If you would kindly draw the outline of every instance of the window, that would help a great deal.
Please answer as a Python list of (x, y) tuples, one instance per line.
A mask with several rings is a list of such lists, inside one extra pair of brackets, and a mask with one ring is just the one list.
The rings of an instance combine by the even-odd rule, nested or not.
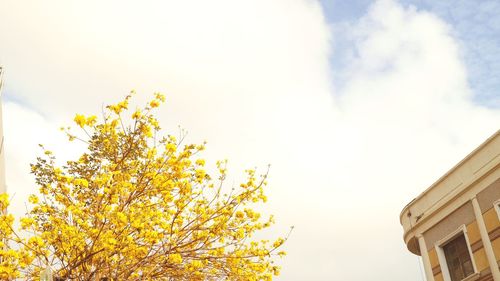
[(449, 242), (442, 247), (444, 252), (449, 273), (452, 281), (459, 281), (465, 278), (474, 273), (474, 270), (466, 241), (463, 233)]
[(498, 201), (494, 202), (494, 208), (495, 208), (498, 215), (500, 221), (500, 200), (496, 200)]
[(470, 281), (478, 279), (480, 277), (473, 259), (469, 241), (467, 235), (467, 229), (465, 225), (463, 225), (436, 243), (435, 246), (444, 281)]

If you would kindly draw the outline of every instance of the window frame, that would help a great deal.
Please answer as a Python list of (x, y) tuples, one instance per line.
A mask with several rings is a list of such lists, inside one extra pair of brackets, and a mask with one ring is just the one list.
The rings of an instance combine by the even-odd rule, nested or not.
[(497, 199), (494, 203), (493, 201), (493, 206), (495, 209), (497, 213), (499, 221), (500, 219), (500, 198), (498, 201)]
[(435, 243), (435, 248), (438, 258), (439, 263), (444, 281), (451, 281), (450, 273), (446, 259), (445, 253), (443, 247), (449, 242), (461, 235), (463, 235), (465, 240), (468, 251), (471, 261), (473, 269), (473, 273), (466, 277), (460, 281), (471, 281), (476, 280), (480, 277), (480, 273), (478, 272), (476, 264), (474, 258), (467, 233), (467, 229), (465, 225), (461, 225), (461, 226)]

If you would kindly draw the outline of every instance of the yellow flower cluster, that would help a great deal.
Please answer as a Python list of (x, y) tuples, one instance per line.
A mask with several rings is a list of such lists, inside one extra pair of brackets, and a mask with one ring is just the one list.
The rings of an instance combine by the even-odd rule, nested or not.
[[(64, 167), (57, 167), (53, 153), (47, 153), (30, 167), (40, 188), (40, 198), (32, 195), (29, 200), (33, 207), (28, 216), (20, 220), (23, 230), (32, 234), (27, 239), (11, 238), (23, 246), (22, 250), (1, 252), (0, 279), (22, 276), (28, 279), (36, 278), (44, 268), (50, 266), (58, 276), (67, 279), (90, 280), (105, 277), (115, 280), (269, 280), (280, 272), (273, 262), (273, 257), (285, 255), (283, 251), (277, 252), (286, 239), (279, 238), (274, 242), (253, 239), (254, 233), (273, 224), (273, 217), (263, 221), (259, 213), (252, 209), (251, 204), (267, 201), (263, 191), (266, 184), (267, 172), (258, 177), (255, 170), (247, 170), (247, 180), (237, 189), (227, 190), (223, 183), (226, 178), (226, 161), (217, 162), (218, 176), (213, 179), (205, 169), (205, 161), (198, 156), (204, 145), (182, 144), (185, 135), (181, 134), (181, 142), (172, 136), (159, 137), (160, 126), (151, 112), (166, 99), (160, 93), (142, 109), (135, 111), (126, 118), (130, 95), (117, 104), (108, 106), (100, 123), (95, 116), (88, 117), (77, 114), (74, 121), (89, 137), (81, 138), (66, 130), (70, 138), (83, 139), (88, 145), (88, 150), (75, 161), (68, 161)], [(12, 237), (12, 216), (2, 215), (0, 223), (0, 231), (4, 237)], [(7, 199), (0, 194), (0, 207), (6, 208)], [(131, 124), (123, 126), (123, 120), (131, 120)]]
[(8, 195), (4, 193), (5, 194), (0, 194), (0, 237), (3, 239), (0, 239), (0, 280), (12, 280), (21, 276), (21, 271), (27, 267), (32, 263), (33, 259), (31, 252), (27, 247), (29, 245), (22, 245), (15, 250), (11, 248), (11, 244), (16, 243), (23, 244), (21, 240), (13, 230), (14, 217), (10, 214), (6, 214), (6, 210), (9, 205), (9, 200)]

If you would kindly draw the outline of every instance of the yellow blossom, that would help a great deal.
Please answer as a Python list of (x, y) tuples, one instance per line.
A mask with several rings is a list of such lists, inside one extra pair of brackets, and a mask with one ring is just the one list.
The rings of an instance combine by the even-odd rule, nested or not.
[(156, 100), (154, 100), (150, 102), (150, 106), (153, 108), (155, 108), (159, 106), (161, 104)]
[(83, 115), (77, 114), (76, 115), (74, 119), (74, 122), (79, 126), (82, 128), (86, 125), (86, 119)]
[(33, 195), (30, 195), (28, 199), (30, 203), (35, 204), (36, 204), (40, 201), (39, 200), (37, 196), (32, 194)]
[[(13, 231), (14, 216), (0, 213), (0, 230), (13, 242), (18, 243), (18, 250), (0, 248), (0, 279), (12, 279), (35, 280), (46, 267), (50, 266), (56, 275), (69, 280), (75, 276), (87, 280), (108, 277), (111, 271), (120, 280), (235, 280), (270, 280), (279, 273), (279, 268), (273, 265), (273, 259), (284, 254), (281, 248), (286, 239), (277, 238), (274, 243), (256, 239), (254, 234), (272, 224), (274, 220), (262, 220), (260, 214), (252, 208), (253, 202), (265, 201), (264, 191), (267, 171), (260, 178), (254, 169), (246, 171), (247, 179), (233, 188), (225, 183), (228, 161), (219, 161), (215, 167), (205, 167), (206, 163), (201, 157), (206, 144), (185, 144), (186, 134), (182, 129), (178, 138), (171, 135), (162, 136), (159, 122), (152, 113), (166, 98), (161, 94), (156, 92), (154, 98), (142, 108), (129, 112), (130, 95), (117, 103), (106, 107), (101, 121), (96, 117), (77, 114), (74, 120), (78, 126), (85, 129), (82, 134), (65, 131), (70, 139), (83, 140), (88, 149), (80, 156), (62, 166), (57, 165), (56, 155), (48, 153), (39, 158), (31, 167), (40, 191), (40, 199), (33, 194), (29, 199), (33, 206), (28, 215), (20, 220), (21, 228), (29, 231), (31, 236), (26, 238), (18, 238)], [(0, 208), (5, 209), (8, 205), (8, 196), (3, 193), (0, 197)], [(217, 171), (212, 179), (209, 171)], [(70, 270), (62, 265), (72, 265)]]
[(176, 264), (178, 264), (182, 263), (183, 260), (181, 255), (176, 253), (177, 254), (172, 254), (168, 256), (169, 263), (170, 262)]

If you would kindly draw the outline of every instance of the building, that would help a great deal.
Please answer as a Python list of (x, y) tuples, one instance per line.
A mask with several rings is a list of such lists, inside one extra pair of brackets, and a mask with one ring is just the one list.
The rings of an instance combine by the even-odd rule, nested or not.
[(499, 130), (420, 195), (405, 206), (400, 215), (400, 221), (404, 230), (404, 240), (409, 251), (422, 257), (427, 281), (469, 281), (473, 280), (486, 281), (500, 281), (500, 273), (499, 269), (500, 259), (500, 131)]
[[(6, 192), (5, 168), (5, 151), (4, 144), (3, 127), (2, 112), (1, 101), (0, 103), (0, 155), (0, 194)], [(3, 82), (2, 77), (2, 68), (0, 65), (0, 100), (2, 95), (1, 94)]]

